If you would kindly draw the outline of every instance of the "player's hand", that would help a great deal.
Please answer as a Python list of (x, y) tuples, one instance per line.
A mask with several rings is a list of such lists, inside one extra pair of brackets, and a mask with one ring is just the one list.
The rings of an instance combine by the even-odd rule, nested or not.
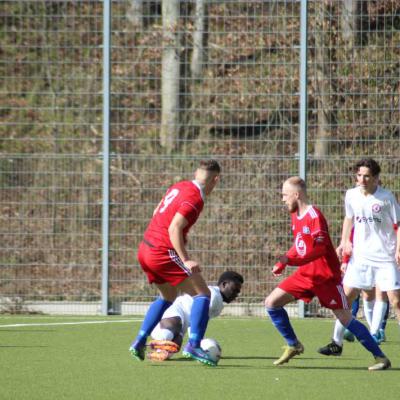
[(287, 265), (280, 262), (279, 262), (275, 264), (272, 270), (272, 272), (274, 276), (278, 276), (282, 275), (282, 273), (286, 266)]
[(343, 254), (343, 246), (341, 243), (336, 249), (336, 253), (340, 261), (342, 260)]
[(185, 260), (184, 263), (185, 267), (189, 269), (192, 273), (196, 273), (201, 272), (200, 263), (194, 260)]
[(340, 269), (342, 273), (342, 274), (346, 274), (345, 273), (347, 269), (348, 263), (342, 263), (340, 267)]
[(398, 267), (399, 270), (400, 268), (400, 250), (396, 250), (395, 259), (397, 263)]
[(287, 256), (285, 255), (281, 255), (279, 258), (279, 263), (281, 263), (285, 265), (285, 267), (288, 263), (288, 261), (289, 261)]

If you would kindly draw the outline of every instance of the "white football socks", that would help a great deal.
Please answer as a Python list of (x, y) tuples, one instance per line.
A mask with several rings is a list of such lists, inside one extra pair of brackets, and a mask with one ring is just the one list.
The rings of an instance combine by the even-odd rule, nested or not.
[(373, 310), (372, 321), (370, 330), (371, 334), (377, 334), (380, 328), (385, 314), (387, 309), (387, 303), (382, 301), (375, 301), (374, 307)]
[(363, 300), (364, 316), (371, 330), (372, 323), (372, 319), (374, 308), (375, 300), (369, 301)]
[(343, 340), (344, 336), (345, 328), (337, 318), (336, 320), (333, 335), (333, 337), (332, 338), (335, 343), (340, 346), (343, 346)]

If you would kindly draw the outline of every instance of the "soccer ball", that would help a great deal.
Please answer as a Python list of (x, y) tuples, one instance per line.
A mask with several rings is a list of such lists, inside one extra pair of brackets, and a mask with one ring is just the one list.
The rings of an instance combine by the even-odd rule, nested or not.
[(218, 363), (221, 357), (222, 350), (220, 345), (219, 344), (215, 339), (209, 338), (205, 338), (200, 342), (200, 347), (205, 351), (210, 354), (212, 360)]

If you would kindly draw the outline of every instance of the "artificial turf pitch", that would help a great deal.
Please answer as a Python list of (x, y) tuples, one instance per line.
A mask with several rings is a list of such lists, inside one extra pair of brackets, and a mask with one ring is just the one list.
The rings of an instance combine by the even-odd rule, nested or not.
[[(391, 400), (400, 398), (400, 331), (396, 322), (390, 321), (387, 328), (387, 341), (381, 347), (393, 363), (391, 370), (370, 373), (367, 368), (374, 361), (359, 343), (346, 343), (342, 357), (325, 357), (317, 353), (316, 349), (330, 340), (333, 326), (333, 319), (294, 319), (293, 324), (299, 338), (305, 346), (305, 353), (280, 367), (273, 366), (272, 362), (281, 355), (281, 347), (284, 343), (268, 319), (233, 319), (221, 318), (210, 321), (207, 337), (216, 338), (222, 346), (223, 358), (215, 369), (184, 358), (179, 354), (167, 362), (158, 363), (147, 361), (139, 362), (130, 358), (128, 347), (140, 325), (140, 318), (101, 317), (0, 316), (0, 400), (106, 399), (111, 400), (189, 399), (194, 400), (232, 399), (251, 400), (255, 399), (338, 400), (356, 399)], [(56, 325), (58, 323), (91, 322), (108, 321), (104, 323)], [(13, 324), (31, 324), (28, 326), (8, 326)]]

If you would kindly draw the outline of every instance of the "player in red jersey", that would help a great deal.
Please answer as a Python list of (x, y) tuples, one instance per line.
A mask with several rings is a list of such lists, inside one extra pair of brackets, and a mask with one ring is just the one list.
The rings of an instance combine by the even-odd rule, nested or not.
[(193, 304), (190, 318), (191, 326), (191, 332), (188, 343), (183, 350), (183, 355), (197, 360), (205, 364), (215, 366), (216, 364), (200, 347), (200, 343), (205, 333), (208, 321), (208, 314), (210, 299), (210, 291), (202, 276), (199, 262), (191, 258), (186, 248), (187, 236), (190, 229), (197, 220), (204, 206), (204, 200), (212, 191), (218, 182), (221, 170), (220, 166), (216, 160), (201, 161), (195, 172), (195, 177), (193, 181), (183, 181), (172, 185), (154, 211), (153, 216), (146, 230), (138, 251), (138, 260), (147, 277), (150, 284), (155, 284), (161, 295), (151, 304), (136, 338), (130, 347), (130, 351), (133, 357), (143, 361), (145, 357), (145, 347), (147, 338), (160, 320), (164, 312), (176, 298), (179, 290), (193, 296)]
[(265, 301), (265, 305), (273, 323), (287, 343), (284, 353), (274, 364), (279, 365), (286, 363), (295, 356), (304, 352), (304, 347), (297, 338), (291, 325), (286, 310), (282, 307), (299, 298), (309, 303), (315, 295), (324, 307), (331, 309), (335, 315), (346, 328), (353, 333), (366, 349), (372, 353), (375, 358), (375, 363), (368, 370), (382, 370), (390, 367), (390, 362), (383, 353), (363, 324), (353, 318), (347, 304), (341, 281), (340, 264), (330, 238), (327, 223), (321, 212), (308, 201), (305, 181), (299, 177), (292, 177), (284, 182), (282, 189), (282, 199), (291, 214), (292, 228), (295, 239), (294, 244), (286, 254), (280, 256), (279, 261), (273, 268), (272, 272), (276, 276), (280, 276), (286, 266), (290, 265), (299, 267), (293, 274), (281, 282), (268, 296)]

